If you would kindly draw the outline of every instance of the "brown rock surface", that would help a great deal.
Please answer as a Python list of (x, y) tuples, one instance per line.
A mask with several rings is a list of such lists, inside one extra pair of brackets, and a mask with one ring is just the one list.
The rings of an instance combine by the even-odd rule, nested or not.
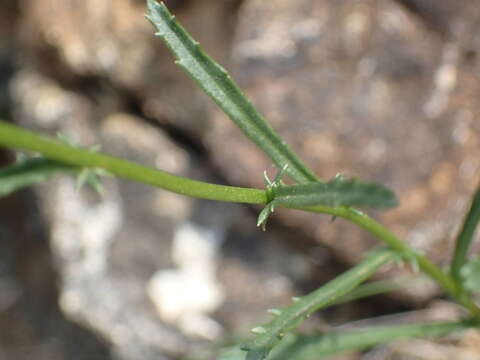
[[(153, 28), (144, 17), (145, 11), (145, 1), (131, 0), (109, 0), (76, 2), (48, 0), (30, 0), (23, 3), (24, 12), (21, 27), (21, 38), (27, 52), (24, 61), (59, 81), (64, 86), (73, 87), (77, 90), (83, 86), (83, 91), (99, 82), (138, 101), (145, 114), (165, 123), (173, 123), (178, 127), (197, 135), (205, 132), (205, 104), (196, 85), (175, 66), (168, 51), (153, 34)], [(239, 0), (220, 1), (205, 0), (201, 1), (167, 1), (167, 5), (181, 17), (182, 21), (199, 39), (208, 51), (218, 58), (224, 58), (228, 50)], [(189, 94), (186, 102), (184, 94)]]

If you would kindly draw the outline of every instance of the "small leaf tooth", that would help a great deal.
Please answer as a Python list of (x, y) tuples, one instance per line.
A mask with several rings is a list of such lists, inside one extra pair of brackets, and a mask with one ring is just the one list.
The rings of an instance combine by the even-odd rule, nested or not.
[(184, 60), (183, 59), (179, 59), (174, 61), (175, 65), (176, 65), (184, 69), (188, 72), (189, 69), (187, 67), (187, 65), (186, 65)]
[(283, 312), (279, 309), (273, 308), (272, 309), (268, 309), (267, 312), (275, 316), (277, 316), (281, 314)]
[(251, 330), (252, 333), (257, 334), (263, 334), (267, 332), (267, 331), (263, 326), (260, 326), (256, 327), (252, 329)]
[(221, 72), (223, 75), (228, 76), (229, 76), (229, 75), (225, 68), (218, 64), (216, 64), (216, 66), (217, 70)]
[(263, 173), (264, 184), (265, 182), (266, 186), (270, 186), (271, 188), (272, 184), (272, 183), (269, 178), (266, 169)]
[(365, 213), (359, 210), (354, 208), (350, 208), (349, 210), (353, 213), (359, 216), (360, 216), (364, 217), (365, 215)]

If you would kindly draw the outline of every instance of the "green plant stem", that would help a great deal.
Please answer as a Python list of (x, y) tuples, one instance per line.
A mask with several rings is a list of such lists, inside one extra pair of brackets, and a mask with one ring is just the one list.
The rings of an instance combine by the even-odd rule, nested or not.
[(102, 168), (114, 175), (165, 189), (180, 194), (205, 199), (221, 201), (259, 204), (264, 204), (267, 200), (265, 190), (218, 185), (207, 183), (173, 175), (169, 173), (104, 154), (70, 146), (60, 142), (33, 133), (0, 120), (0, 145), (7, 147), (32, 151), (41, 153), (44, 157), (80, 167)]
[(470, 209), (465, 218), (461, 231), (460, 231), (456, 241), (456, 246), (451, 266), (451, 276), (459, 282), (461, 282), (460, 270), (465, 263), (468, 250), (472, 241), (477, 226), (480, 220), (480, 185), (477, 189), (472, 201)]
[[(221, 201), (257, 204), (264, 204), (268, 201), (265, 190), (216, 185), (193, 180), (173, 175), (166, 172), (100, 153), (70, 146), (36, 134), (0, 120), (0, 145), (7, 147), (37, 152), (48, 158), (81, 167), (102, 168), (114, 175), (165, 189), (180, 194), (205, 199)], [(347, 219), (374, 235), (393, 249), (416, 260), (420, 269), (440, 284), (446, 291), (475, 316), (480, 318), (480, 310), (467, 295), (458, 291), (458, 286), (454, 279), (424, 257), (416, 252), (380, 224), (359, 211), (346, 207), (337, 207), (316, 206), (312, 207), (291, 207), (291, 208), (339, 216)]]
[(399, 251), (407, 259), (411, 259), (415, 261), (420, 269), (438, 283), (445, 291), (462, 305), (469, 310), (474, 317), (480, 318), (480, 308), (472, 301), (470, 297), (465, 294), (458, 293), (458, 283), (448, 274), (443, 271), (424, 256), (418, 253), (397, 237), (386, 228), (365, 214), (357, 210), (347, 207), (338, 207), (334, 208), (323, 206), (314, 206), (312, 207), (291, 207), (291, 208), (308, 211), (333, 215), (347, 219), (375, 236), (386, 244), (392, 249)]

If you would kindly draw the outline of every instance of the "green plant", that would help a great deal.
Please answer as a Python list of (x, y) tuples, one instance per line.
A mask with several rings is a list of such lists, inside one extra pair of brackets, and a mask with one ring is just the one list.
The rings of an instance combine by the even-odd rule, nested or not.
[[(479, 326), (480, 322), (480, 309), (473, 300), (472, 293), (479, 289), (478, 278), (480, 272), (479, 259), (468, 262), (467, 255), (480, 215), (480, 187), (476, 192), (457, 241), (450, 270), (445, 271), (417, 252), (383, 226), (362, 212), (352, 207), (390, 207), (396, 205), (396, 196), (383, 186), (340, 176), (325, 182), (319, 179), (315, 175), (282, 140), (250, 103), (225, 70), (205, 54), (197, 43), (174, 18), (163, 4), (148, 0), (148, 18), (156, 28), (157, 32), (177, 58), (176, 63), (185, 70), (255, 144), (268, 155), (280, 171), (273, 182), (266, 178), (267, 190), (216, 185), (184, 178), (101, 153), (93, 149), (83, 149), (64, 142), (44, 137), (4, 122), (0, 122), (0, 144), (9, 148), (27, 150), (39, 153), (40, 157), (25, 159), (16, 164), (0, 170), (0, 197), (20, 188), (44, 181), (59, 173), (70, 173), (80, 177), (80, 181), (96, 186), (94, 175), (101, 171), (184, 195), (213, 200), (267, 205), (259, 215), (258, 224), (263, 226), (275, 206), (290, 208), (342, 217), (366, 230), (383, 242), (388, 247), (369, 253), (365, 260), (313, 292), (295, 300), (292, 305), (282, 309), (271, 309), (272, 321), (252, 328), (255, 338), (240, 346), (242, 350), (223, 354), (222, 359), (314, 359), (346, 350), (360, 349), (396, 339), (417, 336), (438, 336), (456, 330)], [(469, 315), (463, 320), (454, 322), (372, 327), (356, 331), (341, 330), (322, 334), (294, 335), (292, 331), (315, 311), (333, 304), (376, 293), (390, 291), (409, 284), (406, 282), (361, 284), (375, 273), (384, 263), (406, 261), (438, 283), (448, 296), (466, 309)], [(285, 172), (296, 184), (286, 185), (280, 180)]]

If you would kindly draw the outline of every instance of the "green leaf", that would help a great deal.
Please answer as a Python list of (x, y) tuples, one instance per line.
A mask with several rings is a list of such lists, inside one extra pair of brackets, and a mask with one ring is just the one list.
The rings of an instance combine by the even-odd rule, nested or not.
[(342, 176), (337, 176), (326, 183), (320, 183), (314, 182), (305, 184), (287, 185), (280, 184), (274, 188), (274, 200), (278, 205), (297, 206), (309, 206), (322, 205), (334, 207), (341, 206), (351, 206), (381, 208), (390, 208), (398, 205), (398, 201), (394, 193), (380, 184), (364, 182), (354, 178), (346, 178)]
[(31, 158), (29, 159), (24, 159), (16, 164), (9, 166), (0, 169), (0, 196), (5, 196), (13, 192), (32, 185), (44, 182), (50, 179), (54, 176), (60, 173), (74, 173), (78, 171), (77, 167), (44, 158)]
[(466, 216), (461, 230), (456, 240), (456, 246), (451, 265), (451, 275), (456, 279), (460, 279), (460, 271), (466, 260), (468, 250), (473, 239), (474, 234), (480, 220), (480, 185), (477, 189), (472, 201), (471, 206)]
[(408, 286), (418, 283), (423, 283), (429, 281), (425, 278), (419, 277), (405, 277), (405, 278), (382, 280), (374, 281), (360, 285), (351, 292), (340, 298), (334, 302), (335, 305), (345, 303), (364, 298), (378, 295), (399, 290)]
[(275, 345), (282, 339), (284, 335), (296, 328), (298, 326), (315, 311), (332, 303), (339, 298), (350, 292), (357, 286), (368, 278), (380, 268), (384, 264), (395, 259), (397, 253), (390, 250), (385, 250), (374, 253), (363, 262), (329, 282), (315, 291), (301, 298), (296, 298), (293, 304), (286, 308), (282, 309), (275, 309), (273, 313), (275, 317), (270, 323), (255, 327), (252, 331), (258, 335), (255, 338), (242, 346), (243, 350), (247, 351), (247, 360), (259, 360), (264, 359)]
[(326, 333), (320, 333), (309, 335), (292, 335), (287, 338), (274, 349), (267, 360), (313, 360), (337, 354), (346, 351), (355, 351), (364, 350), (380, 344), (382, 344), (396, 340), (420, 337), (439, 337), (454, 331), (463, 330), (471, 327), (475, 327), (475, 323), (468, 321), (462, 321), (458, 322), (445, 322), (403, 325), (379, 326), (375, 326), (350, 330), (339, 330)]
[(462, 279), (463, 285), (467, 290), (474, 291), (480, 291), (480, 259), (476, 259), (471, 261), (463, 266), (460, 273)]
[[(390, 208), (398, 205), (398, 200), (395, 194), (390, 190), (380, 184), (364, 182), (354, 178), (345, 178), (344, 176), (338, 175), (326, 183), (312, 182), (303, 184), (285, 185), (281, 180), (281, 176), (277, 175), (276, 179), (272, 182), (266, 178), (267, 186), (267, 192), (272, 199), (262, 211), (257, 221), (257, 226), (265, 227), (265, 224), (269, 216), (277, 205), (288, 207), (294, 207), (322, 205), (331, 207), (346, 206), (351, 206), (381, 208)], [(278, 173), (280, 174), (285, 170), (283, 169)]]
[(148, 15), (146, 16), (157, 29), (156, 35), (161, 37), (177, 58), (176, 64), (191, 76), (198, 84), (222, 109), (241, 130), (249, 138), (266, 153), (279, 168), (283, 168), (285, 164), (289, 165), (287, 172), (295, 181), (302, 183), (319, 180), (315, 176), (290, 149), (258, 112), (236, 84), (226, 70), (213, 60), (202, 50), (200, 46), (175, 19), (163, 3), (158, 3), (154, 0), (147, 0), (148, 6)]

